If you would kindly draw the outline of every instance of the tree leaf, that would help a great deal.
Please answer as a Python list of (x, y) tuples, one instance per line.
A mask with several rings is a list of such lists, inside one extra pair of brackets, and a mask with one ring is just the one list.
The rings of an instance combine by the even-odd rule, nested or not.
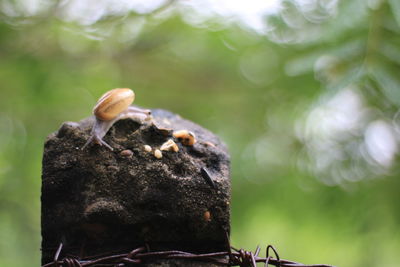
[(400, 93), (399, 86), (400, 82), (398, 78), (388, 69), (383, 67), (378, 67), (373, 69), (370, 73), (371, 77), (378, 83), (387, 99), (389, 101), (395, 105), (400, 107)]
[(389, 1), (391, 8), (392, 11), (396, 21), (397, 21), (397, 22), (400, 27), (400, 1), (398, 0), (389, 0)]

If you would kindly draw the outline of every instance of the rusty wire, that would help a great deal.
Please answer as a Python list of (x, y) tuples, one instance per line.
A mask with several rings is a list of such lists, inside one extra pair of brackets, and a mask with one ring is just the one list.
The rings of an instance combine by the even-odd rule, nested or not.
[[(171, 259), (188, 259), (231, 266), (250, 267), (256, 267), (258, 263), (264, 263), (264, 267), (272, 266), (281, 267), (333, 267), (333, 266), (321, 264), (313, 265), (306, 265), (288, 260), (280, 259), (279, 255), (274, 247), (270, 245), (267, 246), (265, 257), (258, 256), (261, 250), (258, 246), (255, 252), (248, 251), (241, 249), (236, 249), (230, 246), (228, 251), (216, 252), (200, 254), (186, 252), (177, 250), (163, 251), (151, 251), (148, 246), (136, 248), (128, 253), (117, 254), (106, 256), (81, 258), (74, 256), (67, 256), (61, 259), (59, 259), (63, 247), (63, 243), (61, 243), (55, 253), (53, 261), (42, 266), (43, 267), (81, 267), (108, 266), (121, 267), (130, 265), (143, 264), (150, 260)], [(269, 255), (272, 251), (274, 256)]]

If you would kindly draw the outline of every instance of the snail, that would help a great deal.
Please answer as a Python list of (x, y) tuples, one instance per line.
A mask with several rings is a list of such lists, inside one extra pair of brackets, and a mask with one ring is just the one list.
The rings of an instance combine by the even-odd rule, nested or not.
[(93, 109), (93, 113), (95, 117), (95, 122), (92, 128), (90, 137), (82, 148), (82, 150), (88, 145), (93, 142), (94, 143), (105, 146), (111, 150), (114, 149), (102, 139), (115, 122), (119, 120), (129, 118), (135, 121), (141, 122), (151, 119), (151, 111), (132, 106), (129, 105), (135, 100), (135, 94), (131, 89), (125, 88), (117, 88), (107, 92), (102, 96), (100, 98)]

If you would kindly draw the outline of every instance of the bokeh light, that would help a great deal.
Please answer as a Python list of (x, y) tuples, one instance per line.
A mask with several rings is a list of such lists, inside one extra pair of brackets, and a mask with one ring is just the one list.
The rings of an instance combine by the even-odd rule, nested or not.
[(332, 0), (214, 1), (156, 0), (150, 1), (82, 0), (40, 1), (36, 0), (0, 1), (0, 78), (2, 82), (0, 104), (0, 228), (0, 266), (25, 266), (40, 265), (40, 178), (41, 158), (45, 137), (59, 127), (63, 121), (77, 121), (90, 115), (92, 105), (104, 91), (117, 87), (131, 87), (137, 92), (137, 105), (168, 109), (196, 122), (218, 134), (228, 145), (232, 158), (232, 238), (234, 246), (252, 249), (258, 244), (272, 244), (277, 247), (282, 257), (306, 263), (324, 263), (339, 266), (396, 266), (400, 244), (400, 213), (397, 206), (399, 200), (400, 82), (398, 75), (400, 64), (400, 5), (398, 0)]

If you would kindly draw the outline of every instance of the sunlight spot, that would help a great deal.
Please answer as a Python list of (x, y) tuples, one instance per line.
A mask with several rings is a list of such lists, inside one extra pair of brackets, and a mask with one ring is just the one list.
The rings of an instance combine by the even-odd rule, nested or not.
[(368, 152), (374, 160), (385, 167), (389, 167), (392, 163), (396, 154), (398, 151), (398, 147), (392, 127), (385, 121), (379, 120), (370, 123), (367, 128), (365, 133), (365, 137), (366, 147)]
[(324, 95), (309, 112), (304, 120), (302, 125), (296, 124), (296, 134), (304, 145), (309, 161), (309, 167), (302, 162), (298, 165), (310, 171), (324, 183), (331, 185), (341, 184), (345, 181), (354, 182), (377, 175), (381, 175), (389, 171), (398, 152), (398, 141), (395, 134), (395, 126), (377, 118), (382, 117), (379, 112), (366, 106), (359, 90), (355, 87), (348, 87), (332, 95)]
[(268, 1), (258, 0), (250, 0), (246, 1), (234, 0), (223, 0), (217, 1), (208, 0), (204, 1), (193, 1), (182, 3), (194, 10), (197, 15), (207, 19), (216, 15), (225, 19), (231, 18), (252, 29), (259, 33), (266, 33), (267, 30), (265, 20), (265, 16), (276, 13), (281, 9), (281, 0), (272, 0)]

